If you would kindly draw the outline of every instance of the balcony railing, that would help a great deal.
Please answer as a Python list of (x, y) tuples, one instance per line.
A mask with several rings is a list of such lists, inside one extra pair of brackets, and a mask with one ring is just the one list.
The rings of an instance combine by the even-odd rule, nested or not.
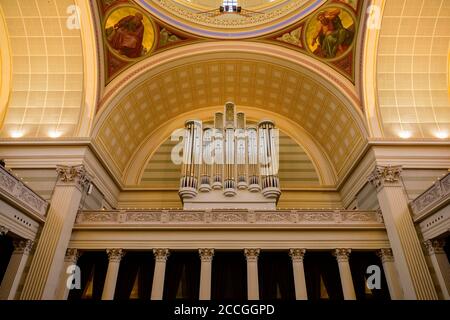
[(437, 180), (434, 184), (414, 200), (410, 204), (411, 209), (415, 220), (419, 219), (439, 208), (450, 200), (450, 173), (442, 178)]
[(44, 220), (47, 212), (48, 206), (49, 205), (47, 201), (39, 196), (19, 179), (6, 169), (2, 166), (0, 166), (0, 193), (4, 196), (9, 200), (13, 202), (20, 207), (24, 209), (33, 215), (33, 214), (40, 220)]
[(308, 228), (359, 228), (384, 228), (384, 224), (380, 213), (375, 211), (316, 210), (285, 210), (263, 211), (236, 210), (116, 210), (114, 211), (83, 211), (78, 214), (75, 228), (192, 228)]

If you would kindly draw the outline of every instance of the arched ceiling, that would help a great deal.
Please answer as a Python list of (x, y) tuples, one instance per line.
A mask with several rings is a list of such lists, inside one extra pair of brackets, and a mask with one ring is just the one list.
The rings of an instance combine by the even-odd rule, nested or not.
[(450, 1), (446, 0), (398, 0), (385, 2), (377, 53), (377, 88), (380, 117), (384, 137), (417, 138), (448, 138), (450, 130), (449, 68), (450, 52)]
[[(181, 114), (213, 106), (221, 106), (227, 101), (233, 101), (238, 106), (249, 106), (267, 113), (272, 113), (288, 119), (305, 132), (314, 143), (325, 155), (333, 169), (336, 181), (343, 176), (364, 148), (367, 136), (364, 125), (361, 110), (352, 98), (352, 91), (343, 85), (347, 82), (337, 78), (335, 82), (325, 76), (318, 76), (320, 68), (313, 60), (306, 57), (304, 62), (295, 55), (296, 62), (289, 61), (289, 50), (278, 48), (281, 58), (254, 52), (246, 52), (245, 43), (239, 41), (237, 48), (234, 43), (221, 44), (222, 50), (213, 50), (201, 54), (196, 52), (199, 47), (204, 52), (206, 47), (214, 44), (200, 44), (184, 47), (185, 55), (167, 54), (170, 60), (163, 63), (158, 59), (159, 64), (150, 60), (136, 66), (133, 72), (113, 83), (100, 112), (94, 134), (95, 145), (105, 157), (113, 172), (117, 174), (122, 182), (127, 179), (126, 174), (130, 166), (145, 168), (146, 162), (137, 164), (134, 160), (136, 152), (141, 152), (149, 136), (153, 135)], [(265, 49), (269, 52), (272, 46), (265, 45)], [(247, 44), (251, 46), (263, 46), (258, 44)], [(343, 87), (338, 88), (339, 80)]]

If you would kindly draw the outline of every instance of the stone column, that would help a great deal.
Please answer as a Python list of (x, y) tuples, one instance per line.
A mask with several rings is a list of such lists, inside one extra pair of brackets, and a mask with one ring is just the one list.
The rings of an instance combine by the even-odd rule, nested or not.
[(106, 275), (105, 280), (104, 286), (101, 299), (104, 300), (113, 300), (114, 298), (115, 291), (120, 265), (121, 260), (126, 253), (121, 249), (107, 249), (106, 251), (108, 256), (109, 262)]
[(397, 272), (392, 251), (390, 248), (383, 248), (378, 251), (377, 254), (380, 258), (382, 262), (384, 272), (390, 295), (392, 300), (403, 300), (403, 294), (401, 286), (399, 280), (398, 272)]
[(303, 261), (306, 250), (304, 249), (290, 249), (289, 254), (292, 260), (293, 267), (293, 271), (295, 287), (296, 299), (299, 300), (308, 300), (307, 293), (307, 289), (306, 285), (304, 268)]
[(58, 292), (57, 295), (57, 299), (63, 300), (67, 300), (69, 295), (70, 290), (69, 287), (70, 283), (68, 284), (67, 282), (69, 278), (70, 274), (66, 272), (72, 265), (76, 265), (79, 258), (81, 254), (79, 250), (74, 248), (67, 248), (65, 256), (63, 269), (61, 273)]
[(446, 300), (450, 300), (450, 266), (446, 255), (444, 249), (445, 244), (445, 240), (441, 239), (435, 239), (433, 240), (428, 240), (424, 243), (430, 257), (443, 297)]
[(356, 296), (353, 283), (351, 271), (349, 263), (349, 257), (352, 249), (336, 249), (333, 253), (337, 260), (339, 269), (340, 277), (344, 298), (346, 300), (356, 300)]
[(58, 166), (57, 171), (58, 179), (52, 196), (50, 208), (30, 267), (21, 296), (22, 300), (40, 300), (38, 299), (51, 300), (56, 299), (56, 292), (58, 288), (61, 273), (63, 266), (65, 253), (70, 239), (73, 227), (79, 207), (83, 190), (90, 184), (90, 179), (83, 165), (77, 166)]
[(165, 275), (166, 263), (168, 258), (170, 254), (168, 249), (154, 249), (153, 251), (155, 258), (155, 264), (153, 280), (151, 296), (151, 300), (163, 300), (164, 285)]
[(437, 299), (437, 294), (429, 271), (426, 262), (422, 248), (409, 211), (406, 193), (401, 182), (401, 167), (397, 166), (377, 166), (368, 179), (377, 189), (377, 197), (383, 216), (387, 232), (389, 238), (405, 299), (410, 300), (430, 300)]
[(29, 240), (14, 240), (13, 242), (14, 250), (3, 278), (0, 288), (0, 300), (14, 300), (16, 296), (17, 290), (23, 275), (23, 272), (28, 260), (31, 251), (33, 246), (33, 241)]
[(244, 252), (247, 262), (247, 282), (248, 296), (248, 300), (259, 300), (259, 293), (258, 270), (258, 258), (260, 253), (260, 249), (245, 249)]
[(5, 226), (0, 226), (0, 236), (2, 236), (6, 235), (9, 231)]
[(200, 288), (199, 293), (199, 300), (211, 300), (211, 281), (212, 265), (212, 261), (214, 254), (214, 249), (199, 249), (199, 253), (201, 260)]

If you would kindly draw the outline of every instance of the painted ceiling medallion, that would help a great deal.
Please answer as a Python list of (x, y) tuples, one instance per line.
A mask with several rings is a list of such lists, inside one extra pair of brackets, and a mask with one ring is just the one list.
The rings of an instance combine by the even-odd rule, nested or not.
[(214, 38), (234, 39), (251, 38), (262, 36), (284, 28), (307, 16), (326, 2), (328, 0), (277, 0), (273, 1), (267, 0), (242, 0), (238, 3), (247, 14), (243, 14), (238, 12), (226, 12), (222, 14), (208, 14), (211, 10), (218, 9), (224, 1), (218, 0), (207, 1), (201, 0), (135, 0), (136, 3), (140, 5), (156, 17), (168, 24), (196, 35), (205, 37)]

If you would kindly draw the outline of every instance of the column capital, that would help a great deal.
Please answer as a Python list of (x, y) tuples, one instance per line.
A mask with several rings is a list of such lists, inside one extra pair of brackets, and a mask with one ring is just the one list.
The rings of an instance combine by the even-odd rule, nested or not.
[(30, 240), (22, 239), (18, 240), (14, 240), (13, 243), (14, 250), (13, 253), (18, 254), (30, 254), (34, 244), (34, 241)]
[(57, 165), (56, 170), (58, 177), (57, 183), (62, 184), (72, 184), (77, 186), (83, 188), (87, 187), (90, 183), (92, 179), (90, 175), (87, 172), (84, 165), (69, 166), (63, 165)]
[(369, 175), (368, 180), (377, 190), (378, 192), (382, 187), (387, 186), (397, 186), (399, 185), (402, 168), (401, 166), (376, 166), (372, 173)]
[(377, 254), (380, 259), (381, 259), (382, 263), (389, 262), (394, 262), (394, 258), (393, 253), (391, 248), (381, 248), (381, 249), (377, 251)]
[(170, 255), (169, 249), (168, 249), (156, 248), (158, 249), (153, 249), (153, 251), (155, 258), (156, 262), (166, 262), (168, 258)]
[(444, 248), (445, 244), (445, 240), (443, 239), (432, 239), (434, 240), (430, 240), (424, 241), (424, 245), (429, 255), (438, 254), (443, 254), (445, 253)]
[(9, 231), (9, 229), (4, 226), (0, 226), (0, 236), (6, 235)]
[(289, 252), (290, 258), (291, 256), (292, 261), (296, 261), (303, 262), (304, 256), (306, 252), (306, 249), (290, 249)]
[(115, 248), (113, 249), (107, 249), (106, 251), (110, 262), (120, 262), (123, 257), (124, 257), (125, 253), (123, 250), (124, 249), (119, 249)]
[(69, 248), (66, 250), (64, 262), (70, 262), (74, 264), (76, 264), (78, 260), (81, 255), (81, 253), (78, 249), (74, 248)]
[(348, 262), (351, 251), (351, 249), (345, 248), (336, 248), (333, 252), (333, 254), (336, 258), (338, 262)]
[(213, 258), (214, 254), (214, 249), (208, 248), (201, 248), (203, 249), (199, 249), (199, 254), (202, 262), (211, 262)]
[(248, 249), (244, 249), (244, 255), (245, 255), (248, 262), (253, 261), (257, 261), (258, 258), (260, 253), (260, 249), (254, 248), (250, 248)]

